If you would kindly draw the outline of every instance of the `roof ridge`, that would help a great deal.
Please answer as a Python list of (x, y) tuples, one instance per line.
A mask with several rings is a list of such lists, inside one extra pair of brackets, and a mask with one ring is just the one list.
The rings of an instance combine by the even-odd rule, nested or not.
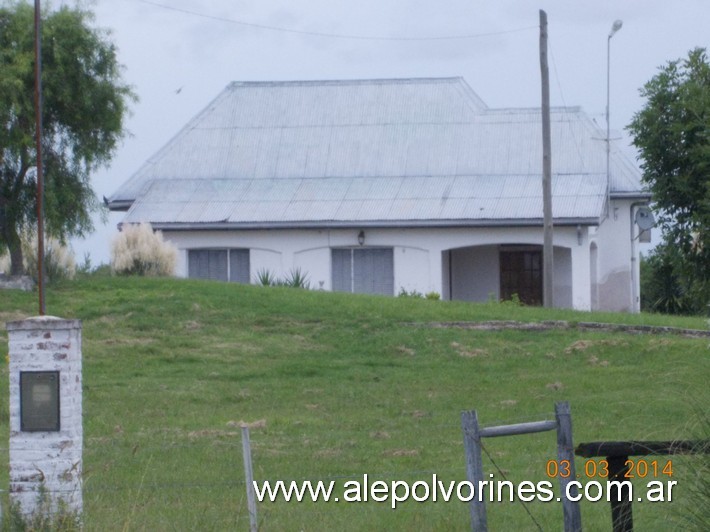
[(396, 78), (381, 78), (347, 79), (282, 80), (262, 81), (233, 81), (228, 84), (228, 88), (247, 87), (284, 86), (312, 86), (323, 85), (323, 86), (379, 84), (410, 84), (433, 83), (454, 83), (463, 81), (463, 76), (452, 76), (450, 77), (418, 77)]
[[(497, 113), (507, 113), (511, 112), (522, 113), (541, 113), (541, 107), (501, 107), (499, 108), (487, 108), (486, 112), (490, 114)], [(550, 112), (561, 112), (578, 113), (582, 112), (582, 106), (577, 105), (575, 106), (550, 106)]]

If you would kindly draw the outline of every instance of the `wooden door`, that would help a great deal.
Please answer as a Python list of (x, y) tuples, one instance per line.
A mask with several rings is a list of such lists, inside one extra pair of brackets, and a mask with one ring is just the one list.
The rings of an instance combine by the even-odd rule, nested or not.
[(528, 305), (542, 305), (543, 294), (542, 285), (542, 252), (538, 250), (512, 250), (500, 252), (500, 292), (502, 300), (510, 300), (515, 293), (521, 302)]

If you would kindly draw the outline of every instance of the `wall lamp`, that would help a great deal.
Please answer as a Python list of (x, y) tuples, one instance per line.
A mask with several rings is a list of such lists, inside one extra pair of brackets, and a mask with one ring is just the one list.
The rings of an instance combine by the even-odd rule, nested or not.
[(365, 239), (365, 235), (364, 231), (361, 230), (358, 235), (357, 238), (358, 242), (360, 246), (364, 245)]

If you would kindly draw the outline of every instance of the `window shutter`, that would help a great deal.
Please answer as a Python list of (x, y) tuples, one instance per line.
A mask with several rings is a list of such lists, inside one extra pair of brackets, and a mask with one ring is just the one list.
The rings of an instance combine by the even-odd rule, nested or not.
[(341, 291), (352, 292), (352, 249), (332, 249), (331, 255), (332, 271), (332, 287), (333, 291)]
[(209, 279), (224, 281), (228, 281), (227, 250), (208, 250), (209, 260)]
[(230, 281), (235, 282), (249, 284), (250, 282), (250, 253), (248, 249), (232, 249), (229, 251), (230, 267)]
[(390, 295), (394, 295), (393, 260), (393, 249), (367, 249), (354, 249), (353, 252), (354, 263), (353, 267), (354, 273), (354, 292), (359, 293)]
[(208, 279), (208, 265), (209, 259), (207, 250), (188, 250), (188, 278)]

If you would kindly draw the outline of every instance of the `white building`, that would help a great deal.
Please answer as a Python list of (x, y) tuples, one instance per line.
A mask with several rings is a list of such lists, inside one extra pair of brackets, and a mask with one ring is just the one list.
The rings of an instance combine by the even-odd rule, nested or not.
[[(298, 267), (316, 288), (395, 295), (401, 291), (437, 292), (445, 299), (480, 301), (517, 295), (525, 302), (538, 305), (542, 298), (542, 131), (540, 109), (488, 109), (462, 78), (337, 81), (233, 82), (108, 199), (110, 210), (127, 211), (122, 223), (149, 222), (180, 248), (178, 275), (250, 282), (263, 270), (282, 277)], [(637, 210), (644, 208), (651, 196), (642, 190), (638, 170), (611, 144), (610, 172), (607, 177), (605, 134), (578, 108), (552, 108), (552, 141), (555, 307), (639, 311), (639, 290)]]

